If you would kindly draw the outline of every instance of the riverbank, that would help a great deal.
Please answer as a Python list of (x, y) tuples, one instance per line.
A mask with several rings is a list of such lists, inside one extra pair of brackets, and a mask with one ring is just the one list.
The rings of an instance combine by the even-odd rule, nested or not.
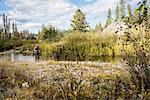
[(118, 94), (117, 98), (122, 98), (126, 97), (128, 93), (126, 92), (124, 87), (128, 84), (130, 86), (127, 88), (131, 88), (130, 92), (131, 98), (134, 93), (131, 82), (129, 76), (127, 72), (124, 68), (117, 64), (106, 63), (86, 62), (66, 62), (46, 61), (43, 61), (34, 63), (29, 62), (23, 63), (22, 62), (12, 63), (1, 63), (0, 66), (0, 75), (0, 90), (1, 94), (0, 98), (4, 99), (8, 98), (19, 99), (47, 99), (56, 100), (73, 99), (77, 100), (79, 98), (83, 100), (88, 99), (96, 100), (99, 98), (103, 99), (107, 97), (108, 98), (115, 98), (117, 93)]
[[(61, 89), (57, 89), (61, 83), (64, 88), (68, 88), (64, 85), (69, 85), (72, 80), (76, 81), (77, 82), (82, 79), (82, 83), (77, 86), (79, 89), (80, 85), (86, 85), (90, 90), (89, 84), (90, 86), (90, 82), (95, 81), (97, 81), (102, 78), (103, 79), (115, 79), (116, 75), (120, 75), (125, 73), (127, 73), (123, 71), (124, 69), (110, 63), (103, 63), (77, 62), (65, 62), (45, 61), (40, 61), (42, 62), (32, 63), (20, 63), (22, 62), (14, 63), (6, 63), (0, 64), (1, 70), (1, 80), (3, 80), (3, 84), (0, 84), (2, 93), (1, 98), (11, 97), (19, 99), (27, 99), (27, 97), (31, 99), (35, 98), (33, 99), (45, 98), (49, 96), (54, 99), (62, 98), (62, 94), (63, 94)], [(47, 92), (43, 94), (43, 92), (47, 90), (46, 87), (50, 87), (48, 89), (52, 88), (53, 86), (54, 91), (47, 91)], [(88, 91), (86, 95), (84, 96), (88, 96), (88, 92), (92, 92), (89, 90), (84, 90), (84, 92)], [(94, 98), (95, 98), (94, 93), (89, 95)], [(69, 90), (64, 90), (63, 92), (72, 92)], [(65, 95), (70, 95), (71, 99), (73, 97), (69, 93)], [(75, 93), (79, 90), (74, 90)], [(5, 76), (9, 77), (8, 80)], [(9, 82), (10, 86), (7, 86)], [(73, 78), (77, 79), (76, 80), (72, 79)], [(74, 85), (77, 83), (73, 83)], [(38, 87), (38, 90), (34, 90), (37, 89)], [(6, 82), (9, 81), (8, 83)], [(57, 97), (52, 97), (55, 96)]]
[(14, 52), (13, 48), (12, 50), (1, 52), (0, 51), (0, 55), (9, 54), (13, 52)]
[[(23, 46), (17, 47), (13, 49), (6, 51), (0, 52), (0, 55), (11, 54), (13, 53), (18, 54), (31, 55), (32, 55), (33, 51), (33, 44), (31, 47), (29, 46), (27, 48), (27, 44), (25, 47), (25, 45)], [(28, 48), (30, 47), (30, 49)]]
[[(2, 41), (4, 42), (3, 45), (0, 45), (1, 49), (0, 47), (0, 55), (5, 54), (7, 54), (13, 51), (15, 53), (20, 53), (24, 54), (31, 55), (34, 47), (36, 43), (37, 45), (38, 41), (36, 40), (14, 40), (10, 39), (9, 41)], [(7, 44), (9, 45), (6, 45)]]

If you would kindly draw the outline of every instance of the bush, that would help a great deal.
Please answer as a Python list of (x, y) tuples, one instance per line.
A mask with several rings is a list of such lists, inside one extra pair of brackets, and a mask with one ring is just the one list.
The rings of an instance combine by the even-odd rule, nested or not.
[(147, 18), (149, 17), (148, 12), (148, 7), (146, 4), (147, 0), (144, 0), (143, 3), (140, 3), (140, 7), (138, 9), (139, 14), (139, 18), (135, 20), (135, 22), (134, 23), (130, 23), (130, 21), (127, 21), (126, 23), (128, 27), (127, 29), (125, 41), (126, 42), (131, 44), (133, 49), (133, 53), (128, 53), (128, 52), (125, 48), (123, 54), (127, 56), (124, 57), (125, 65), (125, 66), (128, 72), (129, 72), (132, 79), (132, 81), (136, 89), (136, 93), (139, 94), (145, 93), (146, 94), (150, 93), (150, 58), (150, 35), (149, 33), (150, 31), (148, 27), (149, 27), (149, 22)]
[(2, 39), (1, 37), (0, 42), (0, 51), (3, 51), (13, 49), (16, 47), (21, 46), (23, 44), (21, 40), (14, 39), (10, 39), (4, 38)]
[(81, 61), (85, 60), (89, 60), (94, 56), (115, 56), (119, 55), (118, 51), (116, 50), (115, 50), (117, 42), (116, 42), (118, 39), (117, 35), (112, 34), (106, 37), (107, 36), (101, 36), (100, 34), (94, 33), (96, 34), (90, 33), (86, 33), (72, 32), (67, 35), (58, 42), (53, 42), (50, 44), (49, 44), (45, 42), (40, 44), (40, 46), (42, 49), (42, 54), (44, 54), (44, 56), (51, 57), (52, 59), (59, 60), (77, 60)]

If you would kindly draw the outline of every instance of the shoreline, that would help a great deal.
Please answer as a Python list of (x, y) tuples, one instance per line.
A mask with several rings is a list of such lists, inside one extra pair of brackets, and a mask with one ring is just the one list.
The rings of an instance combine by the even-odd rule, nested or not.
[(13, 50), (15, 49), (11, 49), (11, 50), (0, 52), (0, 55), (9, 54), (16, 51)]

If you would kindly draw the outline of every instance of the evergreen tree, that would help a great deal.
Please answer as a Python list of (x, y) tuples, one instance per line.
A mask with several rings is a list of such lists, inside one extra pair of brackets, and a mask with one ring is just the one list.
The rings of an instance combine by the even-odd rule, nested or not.
[(132, 15), (131, 7), (129, 3), (127, 7), (128, 7), (128, 16), (131, 17)]
[(4, 13), (3, 16), (3, 31), (5, 37), (6, 31), (6, 17)]
[(50, 41), (54, 40), (58, 33), (56, 28), (52, 25), (49, 25), (47, 28), (47, 29), (44, 34), (44, 39), (48, 39)]
[(45, 33), (47, 29), (46, 29), (45, 25), (42, 25), (42, 27), (41, 31), (39, 31), (38, 35), (38, 39), (39, 41), (44, 40), (44, 33)]
[(85, 15), (80, 9), (76, 9), (78, 10), (76, 11), (74, 17), (73, 15), (73, 20), (71, 20), (71, 23), (72, 21), (71, 26), (74, 31), (86, 32), (88, 27), (88, 24), (86, 20), (85, 19)]
[(18, 31), (17, 25), (18, 24), (14, 23), (14, 28), (13, 26), (14, 30), (14, 34), (13, 32), (15, 38), (18, 38), (16, 39), (20, 38), (20, 33)]
[(117, 4), (116, 11), (115, 21), (118, 21), (119, 17), (119, 8)]
[(124, 18), (125, 16), (125, 1), (124, 0), (120, 0), (119, 11), (119, 18), (120, 20)]
[(109, 8), (108, 13), (107, 20), (106, 21), (105, 28), (111, 24), (112, 20), (111, 14), (111, 10)]
[(3, 23), (2, 27), (3, 33), (3, 37), (10, 38), (10, 19), (7, 18), (9, 17), (5, 14), (3, 14)]
[[(57, 35), (59, 37), (61, 34), (58, 33), (62, 33), (55, 27), (53, 25), (50, 25), (48, 27), (46, 27), (43, 25), (41, 31), (39, 31), (39, 33), (38, 33), (38, 40), (56, 41), (57, 40)], [(59, 35), (59, 36), (58, 35)]]
[(17, 25), (15, 22), (15, 32), (17, 33), (18, 32)]
[(102, 28), (101, 23), (98, 23), (95, 27), (95, 31), (98, 32), (102, 32)]
[(12, 31), (14, 34), (15, 30), (15, 23), (13, 21), (12, 27)]

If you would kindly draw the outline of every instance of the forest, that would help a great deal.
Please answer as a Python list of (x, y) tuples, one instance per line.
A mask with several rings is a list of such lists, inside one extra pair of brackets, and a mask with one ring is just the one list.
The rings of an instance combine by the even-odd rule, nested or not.
[[(90, 26), (86, 19), (86, 14), (80, 9), (76, 9), (70, 21), (70, 28), (66, 30), (62, 30), (51, 24), (47, 25), (43, 24), (38, 34), (32, 33), (28, 30), (19, 31), (16, 23), (11, 21), (7, 15), (8, 14), (3, 14), (3, 22), (0, 28), (0, 53), (6, 52), (12, 50), (17, 54), (29, 55), (33, 55), (34, 46), (38, 45), (40, 49), (40, 60), (32, 62), (20, 62), (0, 61), (0, 99), (4, 100), (8, 98), (13, 99), (26, 100), (30, 99), (57, 100), (150, 100), (150, 30), (150, 8), (148, 0), (142, 0), (141, 2), (137, 2), (138, 7), (133, 9), (130, 4), (126, 4), (125, 0), (120, 0), (120, 3), (116, 7), (115, 14), (114, 16), (110, 8), (107, 14), (107, 19), (104, 26), (98, 21), (95, 27)], [(106, 58), (114, 59), (119, 57), (119, 62), (113, 61)]]

